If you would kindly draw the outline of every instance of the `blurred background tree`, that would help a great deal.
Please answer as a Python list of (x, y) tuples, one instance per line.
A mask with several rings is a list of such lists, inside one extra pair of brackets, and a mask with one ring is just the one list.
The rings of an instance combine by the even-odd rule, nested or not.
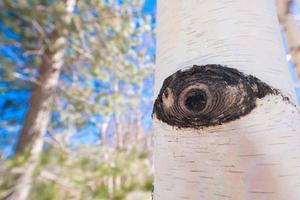
[(299, 27), (300, 13), (299, 6), (300, 0), (274, 0), (277, 8), (277, 12), (279, 21), (280, 22), (283, 35), (284, 42), (286, 49), (287, 59), (290, 65), (290, 69), (292, 73), (292, 80), (296, 89), (298, 97), (300, 103), (300, 88), (299, 90), (300, 82), (300, 25)]
[[(4, 36), (4, 44), (14, 46), (18, 45), (25, 60), (20, 67), (13, 62), (6, 62), (3, 66), (4, 74), (10, 78), (27, 76), (35, 81), (27, 84), (33, 91), (29, 101), (30, 103), (17, 147), (16, 151), (24, 151), (24, 146), (30, 147), (34, 140), (46, 130), (54, 134), (57, 129), (78, 129), (85, 128), (98, 117), (102, 120), (117, 112), (121, 113), (125, 112), (124, 108), (133, 108), (139, 104), (143, 78), (152, 73), (152, 59), (148, 56), (146, 46), (142, 44), (142, 40), (152, 31), (150, 24), (150, 18), (141, 14), (142, 4), (138, 1), (134, 1), (119, 3), (112, 1), (91, 1), (87, 2), (71, 0), (67, 1), (3, 1), (2, 6), (5, 11), (2, 15), (2, 20), (5, 25), (12, 28), (13, 32), (21, 37), (20, 41)], [(48, 125), (47, 120), (51, 114), (54, 110), (51, 127), (47, 129)], [(19, 83), (19, 80), (13, 80), (15, 85)], [(54, 106), (51, 101), (54, 97)]]
[[(151, 99), (140, 97), (146, 90), (151, 90), (147, 85), (148, 76), (152, 74), (153, 68), (153, 54), (145, 41), (153, 42), (153, 19), (142, 12), (144, 7), (142, 1), (112, 1), (96, 0), (86, 1), (66, 0), (62, 1), (38, 0), (20, 0), (14, 1), (4, 0), (0, 2), (1, 10), (1, 25), (2, 29), (1, 42), (5, 52), (2, 56), (1, 62), (2, 84), (2, 93), (7, 93), (13, 89), (16, 93), (21, 92), (30, 93), (29, 104), (24, 119), (18, 121), (10, 108), (23, 107), (25, 103), (25, 99), (15, 102), (14, 97), (2, 102), (2, 114), (7, 116), (1, 118), (1, 136), (11, 128), (22, 124), (19, 135), (0, 142), (6, 146), (16, 146), (15, 150), (2, 155), (15, 155), (12, 163), (5, 167), (4, 171), (14, 171), (16, 167), (20, 169), (16, 174), (12, 173), (13, 180), (9, 185), (6, 179), (2, 181), (3, 188), (2, 199), (41, 199), (39, 191), (34, 197), (28, 197), (32, 187), (41, 187), (35, 184), (39, 173), (43, 150), (56, 153), (46, 155), (56, 157), (60, 154), (71, 156), (74, 152), (74, 145), (83, 143), (91, 139), (97, 147), (101, 142), (100, 157), (111, 157), (115, 154), (122, 156), (105, 167), (106, 162), (102, 164), (104, 177), (108, 167), (109, 183), (104, 185), (107, 189), (108, 193), (103, 192), (98, 194), (108, 195), (111, 199), (121, 195), (113, 193), (115, 178), (119, 180), (118, 171), (110, 172), (120, 160), (137, 155), (132, 149), (140, 148), (139, 152), (148, 153), (149, 141), (141, 122), (142, 118), (140, 107), (151, 104)], [(14, 56), (7, 55), (8, 50), (13, 52)], [(82, 134), (86, 137), (76, 138), (78, 134)], [(145, 158), (137, 161), (144, 163)]]

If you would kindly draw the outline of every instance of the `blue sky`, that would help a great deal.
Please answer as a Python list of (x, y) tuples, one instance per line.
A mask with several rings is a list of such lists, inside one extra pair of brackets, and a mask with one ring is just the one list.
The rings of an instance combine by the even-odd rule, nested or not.
[[(8, 156), (12, 155), (13, 149), (16, 143), (16, 139), (24, 119), (28, 106), (27, 102), (30, 96), (31, 91), (27, 89), (16, 90), (14, 89), (9, 89), (10, 85), (0, 79), (0, 150), (4, 152), (4, 154)], [(88, 127), (77, 134), (73, 138), (74, 143), (92, 143), (99, 140), (99, 128), (95, 126), (91, 123)], [(20, 53), (21, 49), (7, 45), (0, 46), (0, 54), (9, 58), (17, 65), (22, 65), (24, 59)], [(152, 103), (148, 101), (142, 101), (140, 108), (143, 113), (142, 121), (147, 131), (151, 126), (151, 121)], [(152, 17), (152, 26), (155, 27), (156, 4), (156, 0), (146, 0), (143, 9), (144, 14), (151, 15)], [(144, 78), (143, 85), (144, 85), (143, 94), (145, 98), (152, 99), (153, 95), (152, 90), (153, 82), (153, 77)], [(6, 36), (19, 41), (22, 37), (14, 33), (11, 29), (7, 27), (0, 21), (0, 31)], [(149, 54), (154, 55), (155, 53), (155, 42), (150, 44), (144, 44), (150, 47), (148, 49)], [(10, 126), (3, 125), (1, 123), (8, 120), (10, 121)], [(0, 63), (0, 74), (1, 72), (1, 61)], [(99, 117), (98, 120), (102, 120)]]

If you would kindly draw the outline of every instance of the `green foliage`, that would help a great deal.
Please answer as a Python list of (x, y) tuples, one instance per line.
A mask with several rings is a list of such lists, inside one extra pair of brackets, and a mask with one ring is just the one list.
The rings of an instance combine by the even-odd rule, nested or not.
[(64, 197), (64, 194), (59, 190), (59, 186), (52, 182), (38, 182), (33, 186), (31, 194), (30, 199), (47, 200), (56, 200), (63, 199), (60, 197)]
[[(55, 149), (49, 149), (43, 153), (36, 171), (33, 187), (30, 196), (30, 200), (67, 200), (71, 199), (94, 200), (98, 199), (124, 200), (131, 192), (138, 191), (150, 195), (152, 188), (152, 179), (151, 164), (149, 160), (149, 152), (135, 149), (129, 150), (122, 149), (117, 150), (113, 150), (105, 148), (95, 147), (82, 147), (79, 151), (66, 153)], [(16, 179), (17, 167), (9, 167), (1, 172), (1, 176), (4, 180), (0, 179), (0, 196), (6, 193), (13, 184)]]

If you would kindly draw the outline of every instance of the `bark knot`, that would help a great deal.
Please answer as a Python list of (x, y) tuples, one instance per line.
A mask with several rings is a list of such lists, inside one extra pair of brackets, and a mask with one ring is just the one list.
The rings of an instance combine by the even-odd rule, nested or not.
[(251, 112), (256, 107), (256, 98), (262, 98), (269, 94), (278, 94), (279, 92), (257, 78), (253, 76), (244, 74), (236, 69), (214, 64), (200, 66), (196, 65), (187, 70), (178, 71), (165, 79), (163, 85), (157, 98), (154, 103), (153, 116), (155, 115), (157, 119), (170, 125), (180, 128), (200, 128), (208, 126), (216, 125), (235, 120)]

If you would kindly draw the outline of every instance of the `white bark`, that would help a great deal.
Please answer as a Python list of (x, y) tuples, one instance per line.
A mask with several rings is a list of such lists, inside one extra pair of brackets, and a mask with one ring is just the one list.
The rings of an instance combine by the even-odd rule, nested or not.
[[(257, 107), (249, 114), (237, 120), (217, 126), (205, 128), (201, 130), (185, 129), (177, 129), (154, 119), (154, 166), (155, 170), (154, 193), (154, 200), (220, 200), (224, 199), (239, 200), (279, 200), (283, 199), (294, 200), (300, 199), (300, 134), (300, 114), (298, 109), (291, 103), (284, 101), (280, 96), (270, 95), (257, 101)], [(158, 5), (158, 32), (157, 63), (155, 93), (157, 95), (164, 79), (178, 70), (194, 65), (219, 64), (238, 69), (239, 71), (255, 76), (273, 87), (278, 89), (293, 102), (295, 102), (294, 94), (290, 81), (273, 0), (191, 0), (187, 1), (177, 0), (159, 0)]]

